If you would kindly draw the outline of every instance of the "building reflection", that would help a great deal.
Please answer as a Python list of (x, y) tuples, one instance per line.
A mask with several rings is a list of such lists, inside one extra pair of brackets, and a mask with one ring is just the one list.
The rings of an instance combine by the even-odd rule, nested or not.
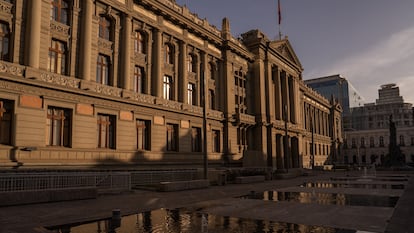
[[(299, 233), (310, 232), (323, 232), (321, 233), (338, 232), (333, 228), (303, 225), (290, 223), (283, 223), (260, 220), (238, 218), (226, 216), (210, 215), (205, 213), (189, 212), (178, 209), (169, 210), (165, 209), (158, 209), (160, 210), (149, 211), (122, 217), (121, 221), (117, 222), (112, 219), (99, 220), (95, 222), (87, 223), (79, 225), (72, 225), (62, 226), (52, 229), (54, 233), (121, 233), (125, 232), (148, 233), (162, 232), (177, 233), (205, 233), (209, 232), (222, 233), (249, 232), (261, 232), (272, 233), (295, 232)], [(291, 194), (280, 192), (269, 191), (262, 194), (262, 198), (275, 201), (282, 198), (290, 198)], [(305, 199), (309, 197), (300, 197)]]

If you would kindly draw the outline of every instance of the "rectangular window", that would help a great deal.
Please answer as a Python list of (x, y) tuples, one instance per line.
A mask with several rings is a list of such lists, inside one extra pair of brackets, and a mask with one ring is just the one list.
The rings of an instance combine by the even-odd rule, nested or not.
[(163, 77), (163, 98), (168, 100), (172, 100), (173, 98), (173, 81), (171, 76), (164, 75), (166, 76)]
[(212, 131), (213, 133), (213, 141), (212, 139), (213, 147), (213, 152), (220, 152), (220, 131), (218, 130), (214, 130)]
[(0, 99), (0, 144), (11, 145), (13, 117), (14, 107), (14, 101), (8, 100)]
[(108, 56), (100, 54), (98, 56), (97, 63), (96, 78), (96, 82), (105, 85), (110, 85), (110, 77), (109, 79), (110, 73), (110, 60), (109, 56)]
[(67, 0), (52, 0), (51, 3), (51, 19), (53, 20), (67, 25), (68, 23), (69, 9), (69, 5)]
[(68, 109), (60, 108), (49, 106), (47, 111), (46, 134), (46, 144), (50, 146), (58, 146), (69, 147), (71, 140), (71, 122), (72, 110)]
[(148, 120), (144, 120), (138, 119), (136, 120), (137, 136), (137, 149), (140, 150), (150, 150), (150, 126), (151, 122)]
[(48, 71), (54, 73), (66, 75), (66, 55), (67, 51), (66, 48), (66, 44), (60, 41), (52, 39), (50, 49), (49, 47), (48, 66)]
[(192, 152), (200, 152), (202, 151), (201, 140), (201, 128), (196, 127), (192, 127), (191, 143), (192, 147)]
[(102, 148), (115, 149), (115, 116), (111, 115), (102, 114), (98, 114), (97, 118), (97, 146), (98, 148)]
[(167, 130), (166, 135), (166, 150), (169, 151), (178, 151), (178, 125), (174, 124), (167, 124), (166, 127)]
[(133, 83), (134, 81), (133, 87), (135, 92), (140, 93), (144, 93), (144, 82), (145, 84), (144, 75), (144, 71), (143, 67), (137, 66), (135, 66), (134, 69), (134, 74)]
[(0, 21), (0, 60), (3, 60), (8, 61), (9, 59), (9, 52), (10, 32), (8, 24), (4, 22)]
[(196, 105), (196, 88), (195, 84), (191, 83), (188, 83), (187, 93), (188, 103), (190, 105)]

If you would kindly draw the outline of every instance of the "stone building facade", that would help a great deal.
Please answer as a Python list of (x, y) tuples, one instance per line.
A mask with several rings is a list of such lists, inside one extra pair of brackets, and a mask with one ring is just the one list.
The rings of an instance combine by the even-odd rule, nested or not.
[(340, 129), (340, 106), (336, 103), (332, 103), (305, 85), (301, 79), (302, 67), (287, 38), (276, 41), (269, 40), (262, 32), (255, 30), (243, 34), (241, 40), (231, 36), (229, 20), (224, 19), (221, 31), (172, 0), (31, 0), (0, 0), (0, 131), (0, 162), (2, 166), (52, 166), (88, 166), (113, 165), (138, 168), (197, 167), (203, 163), (203, 153), (207, 152), (210, 166), (266, 166), (278, 169), (310, 167), (311, 161), (316, 165), (321, 165), (335, 158), (338, 142), (342, 140)]
[(395, 84), (385, 84), (378, 90), (379, 96), (375, 103), (370, 103), (352, 110), (351, 118), (352, 130), (348, 130), (344, 132), (345, 136), (344, 145), (344, 162), (352, 164), (370, 164), (374, 163), (380, 166), (383, 162), (385, 157), (389, 152), (389, 145), (390, 135), (389, 126), (390, 118), (395, 123), (396, 129), (397, 142), (405, 158), (405, 162), (410, 163), (414, 163), (414, 110), (411, 103), (405, 103), (402, 96), (400, 96), (399, 87)]

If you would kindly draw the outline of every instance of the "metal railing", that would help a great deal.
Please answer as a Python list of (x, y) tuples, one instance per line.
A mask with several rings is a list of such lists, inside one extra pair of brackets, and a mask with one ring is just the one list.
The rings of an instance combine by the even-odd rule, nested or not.
[(131, 190), (131, 176), (129, 172), (98, 172), (100, 173), (90, 172), (45, 172), (40, 173), (0, 173), (0, 192), (30, 191), (51, 190), (55, 190), (73, 188), (91, 187), (100, 190)]
[(151, 185), (158, 184), (162, 182), (183, 181), (200, 179), (200, 172), (194, 169), (195, 170), (189, 169), (191, 170), (165, 170), (137, 171), (131, 172), (131, 185), (134, 186)]

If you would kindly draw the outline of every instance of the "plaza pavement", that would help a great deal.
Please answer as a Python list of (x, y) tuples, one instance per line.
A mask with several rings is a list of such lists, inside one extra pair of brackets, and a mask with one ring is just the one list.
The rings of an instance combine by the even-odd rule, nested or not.
[[(395, 208), (385, 207), (347, 206), (333, 205), (303, 204), (292, 202), (273, 202), (258, 200), (233, 198), (251, 193), (251, 191), (260, 192), (271, 190), (297, 190), (299, 185), (308, 182), (323, 180), (327, 180), (332, 177), (360, 176), (362, 172), (318, 172), (314, 171), (307, 176), (302, 176), (290, 179), (281, 179), (249, 184), (228, 184), (224, 186), (214, 186), (204, 189), (170, 192), (159, 192), (143, 190), (136, 190), (126, 193), (107, 195), (101, 195), (96, 199), (24, 205), (4, 207), (0, 207), (0, 233), (15, 233), (48, 232), (43, 226), (53, 226), (101, 219), (110, 217), (113, 209), (120, 209), (122, 215), (126, 215), (163, 208), (173, 209), (182, 207), (217, 215), (238, 217), (312, 225), (327, 226), (336, 228), (351, 229), (372, 232), (388, 232), (392, 233), (407, 232), (414, 232), (414, 179), (410, 177), (404, 190), (392, 190), (384, 189), (382, 194), (377, 192), (381, 190), (369, 189), (364, 190), (339, 188), (334, 191), (343, 192), (352, 192), (379, 195), (399, 195), (400, 198)], [(377, 175), (396, 174), (388, 172), (377, 172)]]

